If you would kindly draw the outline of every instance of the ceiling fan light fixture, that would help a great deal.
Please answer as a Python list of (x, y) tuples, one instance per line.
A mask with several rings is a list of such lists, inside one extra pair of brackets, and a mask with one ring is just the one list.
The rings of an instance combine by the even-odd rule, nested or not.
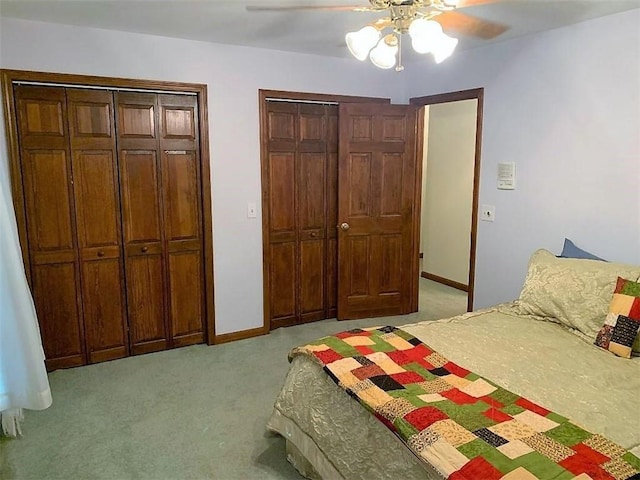
[(458, 39), (449, 36), (443, 33), (439, 39), (436, 45), (433, 47), (432, 52), (436, 63), (440, 63), (450, 56), (455, 49), (458, 43)]
[(355, 58), (362, 61), (366, 59), (370, 52), (376, 45), (379, 41), (380, 37), (380, 31), (371, 25), (368, 25), (355, 32), (350, 32), (346, 34), (345, 39), (348, 49)]
[(379, 41), (376, 47), (371, 50), (370, 55), (371, 62), (378, 68), (387, 69), (393, 68), (396, 63), (396, 56), (398, 52), (398, 40), (393, 34), (389, 34)]
[(440, 40), (442, 35), (444, 35), (441, 25), (436, 21), (419, 18), (413, 21), (409, 27), (409, 34), (412, 40), (412, 46), (415, 51), (422, 54), (430, 53)]

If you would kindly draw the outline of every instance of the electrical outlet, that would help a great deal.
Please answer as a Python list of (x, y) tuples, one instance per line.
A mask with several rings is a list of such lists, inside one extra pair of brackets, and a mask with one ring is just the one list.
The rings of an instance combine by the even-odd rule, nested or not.
[(495, 218), (495, 206), (491, 205), (482, 205), (481, 208), (481, 217), (480, 215), (481, 220), (486, 221), (493, 222)]

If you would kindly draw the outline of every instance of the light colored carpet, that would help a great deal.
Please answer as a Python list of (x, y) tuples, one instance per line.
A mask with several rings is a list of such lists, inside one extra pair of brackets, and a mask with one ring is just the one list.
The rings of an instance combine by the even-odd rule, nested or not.
[(0, 438), (0, 478), (4, 480), (17, 479), (222, 479), (301, 479), (287, 461), (282, 438), (266, 432), (265, 425), (288, 368), (287, 353), (292, 347), (338, 331), (364, 326), (391, 324), (396, 325), (451, 316), (466, 311), (466, 294), (421, 278), (420, 313), (403, 316), (340, 322), (329, 320), (275, 330), (269, 335), (216, 346), (200, 345), (133, 357), (89, 366), (52, 372), (49, 377), (55, 403), (46, 411), (26, 413), (22, 439)]

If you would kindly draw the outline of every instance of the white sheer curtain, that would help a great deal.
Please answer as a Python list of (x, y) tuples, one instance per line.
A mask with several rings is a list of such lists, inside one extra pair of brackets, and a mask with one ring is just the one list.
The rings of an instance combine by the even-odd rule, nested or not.
[[(52, 402), (50, 389), (44, 363), (44, 356), (34, 304), (28, 286), (23, 265), (11, 195), (7, 160), (5, 152), (5, 143), (0, 131), (0, 417), (3, 431), (6, 435), (15, 436), (21, 433), (20, 423), (23, 418), (23, 409), (41, 410), (50, 406)], [(3, 114), (0, 108), (0, 119)]]

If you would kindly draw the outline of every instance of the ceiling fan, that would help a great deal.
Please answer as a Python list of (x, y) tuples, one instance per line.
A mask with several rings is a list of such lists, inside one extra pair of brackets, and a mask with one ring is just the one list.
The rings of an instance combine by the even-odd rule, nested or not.
[(286, 6), (246, 6), (247, 11), (305, 11), (320, 10), (366, 12), (384, 12), (388, 15), (383, 17), (355, 32), (347, 33), (345, 39), (350, 52), (359, 60), (365, 60), (368, 56), (375, 65), (381, 68), (391, 68), (395, 66), (396, 72), (404, 69), (401, 62), (401, 44), (403, 34), (409, 34), (415, 51), (419, 53), (432, 53), (436, 62), (439, 63), (452, 54), (459, 40), (445, 34), (444, 30), (467, 36), (488, 39), (498, 36), (507, 30), (508, 26), (470, 16), (457, 11), (462, 8), (500, 2), (504, 0), (369, 0), (370, 6), (312, 6), (308, 5)]

